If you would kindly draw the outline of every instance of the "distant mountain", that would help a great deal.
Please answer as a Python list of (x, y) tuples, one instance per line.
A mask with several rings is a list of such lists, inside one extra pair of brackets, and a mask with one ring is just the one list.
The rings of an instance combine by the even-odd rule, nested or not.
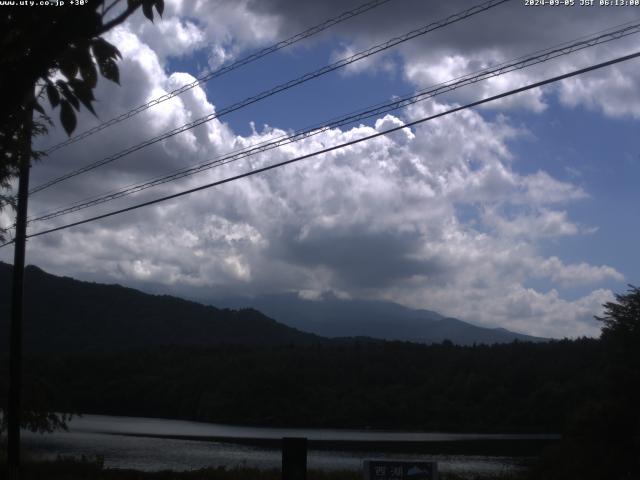
[(250, 298), (237, 298), (215, 299), (216, 304), (230, 308), (241, 308), (252, 307), (281, 322), (294, 328), (326, 337), (343, 337), (366, 336), (380, 339), (408, 341), (423, 343), (439, 343), (447, 339), (458, 345), (470, 345), (474, 343), (507, 343), (515, 340), (537, 342), (547, 340), (542, 338), (512, 332), (502, 328), (482, 328), (455, 318), (447, 317), (433, 311), (411, 309), (391, 302), (379, 301), (341, 299), (329, 293), (316, 300), (301, 299), (295, 292), (289, 294), (267, 295)]
[[(391, 302), (360, 300), (344, 300), (328, 293), (318, 300), (305, 300), (294, 294), (265, 295), (249, 299), (223, 299), (215, 301), (222, 309), (166, 295), (152, 295), (118, 285), (107, 285), (51, 275), (33, 265), (26, 268), (24, 340), (26, 350), (33, 352), (100, 352), (155, 348), (161, 346), (190, 346), (203, 347), (227, 344), (258, 346), (325, 343), (329, 340), (323, 337), (341, 338), (340, 342), (351, 341), (343, 337), (360, 337), (360, 341), (397, 340), (425, 343), (439, 343), (447, 339), (459, 345), (504, 343), (514, 341), (541, 341), (545, 339), (515, 333), (502, 329), (483, 328), (427, 310), (413, 310)], [(0, 261), (0, 332), (8, 332), (10, 292), (12, 266)], [(0, 351), (7, 351), (8, 334), (0, 334)]]
[[(34, 266), (29, 265), (26, 269), (24, 339), (26, 352), (96, 352), (154, 348), (161, 346), (211, 346), (225, 343), (251, 346), (262, 345), (310, 344), (326, 340), (281, 324), (253, 309), (232, 310), (215, 308), (165, 295), (152, 295), (118, 285), (109, 285), (79, 281), (71, 278), (51, 275)], [(9, 309), (12, 265), (0, 263), (0, 351), (6, 351), (8, 345)]]

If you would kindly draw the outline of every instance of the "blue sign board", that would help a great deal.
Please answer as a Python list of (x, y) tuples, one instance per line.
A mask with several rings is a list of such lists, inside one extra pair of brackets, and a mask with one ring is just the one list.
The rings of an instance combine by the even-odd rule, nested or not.
[(437, 462), (405, 461), (365, 460), (363, 466), (364, 472), (364, 480), (438, 480)]

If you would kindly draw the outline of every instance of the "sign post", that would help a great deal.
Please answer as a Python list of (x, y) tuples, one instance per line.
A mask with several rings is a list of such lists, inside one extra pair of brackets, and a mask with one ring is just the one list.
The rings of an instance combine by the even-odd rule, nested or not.
[(306, 480), (307, 472), (307, 438), (286, 437), (282, 439), (282, 480)]
[(407, 461), (366, 460), (363, 465), (363, 476), (364, 480), (438, 480), (438, 473), (437, 462)]

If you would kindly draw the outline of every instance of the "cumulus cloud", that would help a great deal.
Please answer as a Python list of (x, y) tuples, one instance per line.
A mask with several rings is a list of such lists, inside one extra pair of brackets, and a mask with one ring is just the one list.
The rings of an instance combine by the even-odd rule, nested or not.
[[(605, 280), (622, 280), (622, 275), (610, 266), (568, 262), (540, 253), (539, 239), (585, 234), (586, 229), (570, 219), (565, 206), (588, 196), (580, 186), (556, 178), (543, 170), (527, 174), (516, 171), (510, 144), (526, 134), (502, 114), (489, 119), (480, 111), (465, 111), (254, 177), (173, 201), (30, 241), (29, 261), (56, 272), (82, 277), (164, 285), (183, 292), (193, 288), (232, 292), (265, 293), (294, 290), (308, 296), (331, 289), (346, 297), (386, 298), (412, 306), (429, 308), (484, 324), (548, 336), (595, 334), (596, 327), (590, 318), (612, 294), (597, 286)], [(194, 80), (192, 74), (165, 71), (167, 57), (195, 52), (207, 45), (211, 65), (244, 49), (270, 42), (304, 24), (312, 24), (345, 8), (341, 2), (312, 2), (309, 14), (292, 1), (169, 2), (162, 36), (137, 19), (109, 34), (125, 56), (120, 66), (125, 89), (100, 81), (97, 94), (102, 119)], [(36, 211), (162, 174), (247, 145), (256, 144), (288, 133), (270, 126), (243, 136), (217, 120), (149, 148), (99, 170), (101, 174), (65, 183), (65, 188), (45, 191), (33, 197), (32, 210)], [(86, 163), (86, 153), (101, 157), (216, 110), (203, 88), (198, 87), (113, 129), (109, 135), (95, 135), (34, 169), (34, 184)], [(136, 201), (170, 193), (379, 132), (417, 118), (452, 108), (459, 97), (409, 108), (402, 116), (387, 115), (371, 124), (331, 130), (283, 148), (148, 191), (136, 197)], [(429, 55), (435, 55), (446, 46), (453, 52), (437, 65), (425, 67), (417, 50), (402, 50), (406, 76), (419, 84), (478, 67), (473, 46), (496, 49), (496, 33), (482, 31), (477, 38), (458, 29), (459, 38), (440, 34), (431, 46)], [(392, 29), (381, 12), (373, 12), (365, 25), (360, 18), (352, 24), (351, 46), (411, 24), (413, 18), (404, 12)], [(594, 289), (577, 300), (564, 299), (558, 289), (577, 282)], [(424, 9), (422, 18), (443, 17), (444, 5), (417, 1), (412, 8)], [(518, 48), (532, 45), (533, 27), (548, 18), (536, 15), (521, 33)], [(541, 112), (546, 106), (542, 92), (534, 92), (522, 106)], [(531, 278), (544, 278), (552, 286), (545, 292), (526, 287)], [(124, 200), (91, 211), (95, 214), (131, 202)], [(496, 60), (512, 53), (516, 46), (511, 45), (493, 55)], [(481, 94), (511, 85), (497, 82)], [(64, 221), (83, 218), (85, 213), (64, 217)], [(86, 126), (98, 121), (83, 113)], [(56, 133), (44, 143), (59, 141), (62, 134)], [(175, 35), (175, 45), (164, 40), (167, 35)], [(579, 24), (590, 23), (582, 14)], [(507, 24), (505, 34), (516, 32)]]
[[(554, 289), (544, 292), (518, 284), (509, 284), (500, 291), (500, 300), (495, 302), (495, 297), (486, 294), (486, 289), (481, 286), (467, 285), (463, 291), (452, 288), (434, 288), (429, 291), (432, 306), (436, 309), (448, 308), (450, 315), (462, 318), (474, 318), (484, 325), (504, 327), (538, 336), (558, 338), (569, 337), (592, 336), (598, 332), (600, 326), (594, 318), (594, 314), (602, 314), (602, 304), (613, 299), (613, 293), (605, 289), (596, 289), (584, 296), (574, 300), (568, 300), (562, 297), (558, 291)], [(411, 304), (412, 297), (405, 297), (405, 303)], [(510, 319), (505, 323), (504, 318)]]
[[(530, 8), (518, 2), (510, 2), (442, 29), (430, 33), (394, 48), (392, 52), (399, 55), (400, 61), (389, 61), (389, 55), (378, 55), (351, 67), (351, 73), (396, 69), (419, 89), (548, 48), (628, 22), (628, 13), (623, 9), (609, 9), (600, 7)], [(562, 82), (560, 88), (538, 89), (486, 106), (491, 109), (522, 108), (541, 113), (548, 107), (548, 95), (557, 95), (565, 105), (584, 106), (598, 110), (609, 116), (637, 116), (640, 109), (640, 96), (633, 86), (639, 82), (638, 69), (630, 62), (615, 68), (611, 68), (583, 77)], [(469, 2), (458, 0), (443, 2), (425, 2), (417, 0), (408, 0), (383, 6), (338, 26), (334, 30), (344, 40), (340, 52), (345, 54), (363, 50), (373, 45), (469, 8)], [(627, 38), (580, 52), (561, 59), (496, 78), (449, 95), (455, 101), (466, 101), (485, 97), (551, 76), (629, 53), (636, 50), (635, 35)], [(333, 0), (318, 2), (302, 2), (294, 0), (265, 0), (250, 6), (253, 13), (272, 25), (272, 29), (284, 35), (296, 32), (358, 4)]]
[(484, 224), (493, 228), (498, 234), (515, 238), (519, 237), (532, 238), (558, 237), (574, 235), (581, 233), (587, 233), (591, 230), (582, 227), (569, 220), (567, 212), (558, 210), (549, 210), (542, 208), (535, 211), (523, 212), (519, 212), (515, 215), (509, 216), (503, 212), (499, 212), (492, 208), (488, 208), (483, 211), (482, 216)]
[(168, 9), (166, 17), (163, 20), (153, 24), (139, 17), (133, 17), (131, 21), (137, 23), (136, 28), (136, 32), (142, 42), (146, 44), (158, 55), (164, 60), (169, 57), (182, 57), (187, 56), (200, 49), (205, 47), (206, 43), (206, 33), (193, 21), (172, 15), (172, 9)]
[(559, 258), (554, 256), (546, 259), (528, 259), (535, 263), (532, 269), (534, 275), (549, 277), (555, 282), (562, 284), (573, 285), (596, 283), (608, 279), (613, 279), (619, 281), (623, 281), (624, 277), (614, 269), (608, 266), (593, 266), (583, 262), (576, 264), (565, 265)]
[(637, 63), (612, 67), (608, 71), (577, 78), (569, 79), (561, 83), (559, 89), (559, 97), (563, 104), (570, 107), (577, 107), (583, 105), (591, 109), (598, 110), (609, 116), (618, 118), (625, 117), (640, 118), (640, 93), (636, 87), (638, 82), (637, 65)]

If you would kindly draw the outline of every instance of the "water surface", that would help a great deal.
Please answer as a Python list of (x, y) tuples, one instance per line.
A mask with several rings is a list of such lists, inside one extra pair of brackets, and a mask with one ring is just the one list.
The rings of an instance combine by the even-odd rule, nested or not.
[[(385, 450), (385, 445), (391, 446), (396, 442), (456, 442), (472, 440), (499, 440), (554, 439), (555, 435), (529, 435), (419, 432), (319, 429), (263, 428), (161, 419), (94, 415), (86, 415), (70, 420), (69, 431), (43, 435), (24, 432), (24, 445), (34, 454), (54, 458), (59, 455), (92, 457), (98, 455), (104, 456), (106, 468), (130, 468), (149, 471), (166, 470), (186, 470), (222, 466), (233, 467), (280, 468), (281, 452), (275, 447), (253, 446), (234, 443), (234, 439), (279, 439), (283, 437), (305, 437), (312, 441), (377, 442), (375, 450), (309, 449), (308, 468), (330, 470), (344, 469), (359, 470), (364, 459), (399, 459), (409, 457), (416, 460), (438, 461), (441, 470), (472, 474), (510, 472), (521, 468), (525, 458), (506, 455), (502, 456), (410, 454), (397, 453), (397, 449)], [(213, 437), (226, 439), (222, 441), (208, 441)], [(189, 437), (185, 438), (166, 438), (162, 437)]]

